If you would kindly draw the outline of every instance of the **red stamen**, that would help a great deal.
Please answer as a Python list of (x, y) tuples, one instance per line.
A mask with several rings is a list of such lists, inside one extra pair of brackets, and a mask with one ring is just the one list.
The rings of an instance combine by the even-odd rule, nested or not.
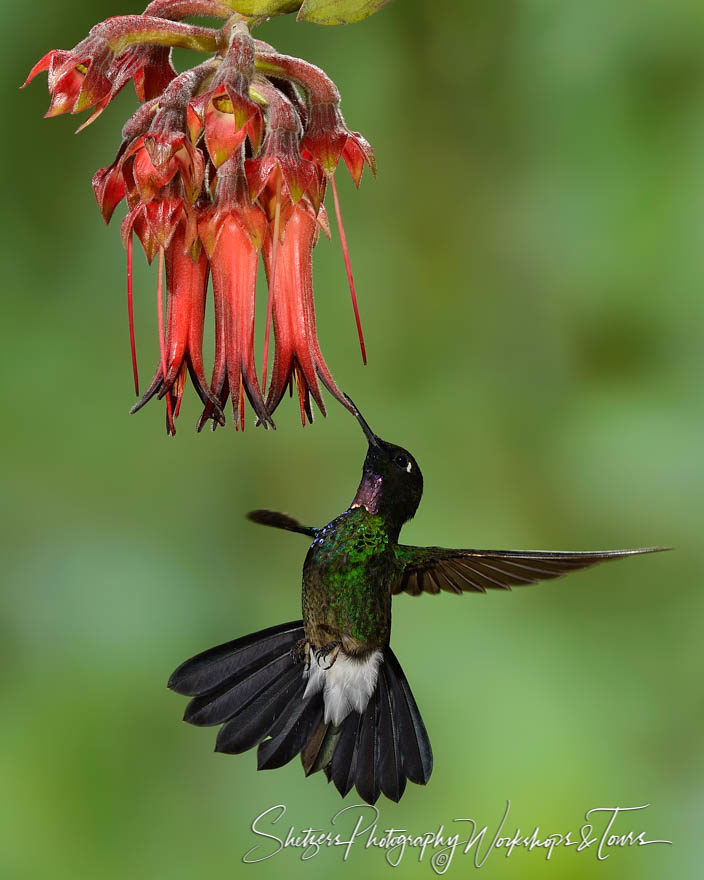
[(304, 376), (299, 366), (297, 364), (295, 368), (296, 378), (296, 383), (299, 400), (300, 410), (302, 423), (302, 427), (305, 428), (306, 424), (306, 413), (305, 409), (307, 384)]
[(279, 244), (282, 174), (279, 168), (278, 173), (276, 194), (274, 228), (274, 236), (272, 250), (272, 275), (269, 279), (266, 322), (263, 357), (262, 380), (262, 394), (266, 392), (267, 369), (269, 352), (270, 332), (272, 322), (273, 302), (273, 296), (275, 287), (277, 256)]
[(181, 408), (182, 398), (186, 380), (187, 367), (187, 363), (184, 361), (177, 379), (176, 404), (174, 411), (174, 419), (178, 417)]
[(133, 303), (133, 234), (130, 230), (127, 247), (127, 299), (131, 354), (135, 392), (136, 396), (139, 396), (139, 385), (138, 368), (136, 354), (136, 346), (134, 328)]
[(241, 429), (244, 433), (245, 425), (245, 399), (243, 383), (240, 377), (240, 400), (239, 404), (240, 414), (240, 421)]
[[(162, 378), (166, 378), (165, 341), (164, 336), (163, 305), (163, 284), (164, 262), (164, 248), (160, 246), (158, 261), (157, 298), (157, 310)], [(166, 397), (167, 419), (167, 432), (175, 435), (175, 427), (173, 421), (171, 394), (167, 392)]]
[(330, 179), (341, 244), (350, 290), (357, 328), (363, 364), (367, 365), (366, 348), (358, 308), (355, 286), (351, 266), (347, 242), (342, 219), (341, 211), (335, 179), (334, 174)]

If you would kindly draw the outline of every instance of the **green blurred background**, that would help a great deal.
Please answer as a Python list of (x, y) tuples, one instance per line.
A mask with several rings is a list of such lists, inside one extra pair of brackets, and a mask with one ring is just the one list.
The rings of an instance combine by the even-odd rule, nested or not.
[[(315, 258), (321, 344), (334, 374), (382, 436), (410, 447), (423, 467), (427, 493), (405, 541), (465, 546), (571, 549), (673, 544), (677, 552), (626, 561), (509, 595), (399, 597), (394, 605), (394, 644), (427, 723), (436, 766), (428, 788), (410, 786), (400, 806), (380, 799), (381, 824), (422, 832), (464, 816), (495, 827), (510, 797), (508, 830), (577, 831), (589, 807), (652, 804), (644, 814), (617, 823), (675, 843), (616, 852), (600, 864), (592, 852), (494, 854), (482, 870), (487, 877), (695, 877), (702, 854), (702, 577), (704, 258), (704, 8), (699, 0), (404, 2), (350, 28), (324, 29), (279, 19), (261, 28), (260, 37), (323, 66), (340, 86), (347, 123), (365, 133), (378, 153), (379, 177), (365, 177), (359, 194), (341, 175), (340, 187), (370, 357), (362, 368), (338, 243), (321, 240)], [(329, 417), (301, 431), (295, 402), (285, 401), (277, 414), (278, 430), (194, 434), (198, 408), (190, 388), (175, 440), (165, 438), (160, 404), (133, 416), (124, 291), (124, 256), (116, 227), (104, 228), (91, 194), (90, 175), (113, 158), (122, 122), (137, 103), (130, 88), (79, 138), (72, 118), (42, 121), (48, 100), (42, 78), (24, 93), (16, 90), (34, 61), (51, 47), (71, 47), (102, 17), (141, 10), (135, 3), (75, 0), (35, 8), (5, 2), (3, 179), (2, 472), (0, 675), (2, 679), (0, 869), (1, 878), (187, 878), (238, 875), (312, 877), (362, 869), (370, 880), (389, 872), (381, 853), (356, 850), (344, 867), (338, 850), (301, 863), (295, 850), (247, 868), (241, 856), (256, 842), (248, 824), (268, 806), (286, 803), (285, 825), (324, 827), (343, 803), (320, 775), (305, 781), (298, 761), (277, 772), (257, 773), (254, 753), (233, 759), (212, 753), (214, 733), (181, 724), (184, 700), (165, 690), (169, 672), (193, 652), (298, 615), (303, 538), (258, 528), (244, 520), (246, 510), (267, 505), (322, 524), (349, 504), (366, 446), (350, 415), (331, 401)], [(157, 361), (153, 277), (140, 260), (137, 275), (137, 337), (143, 380)], [(409, 851), (403, 876), (433, 876)], [(448, 873), (463, 877), (475, 869), (459, 858)]]

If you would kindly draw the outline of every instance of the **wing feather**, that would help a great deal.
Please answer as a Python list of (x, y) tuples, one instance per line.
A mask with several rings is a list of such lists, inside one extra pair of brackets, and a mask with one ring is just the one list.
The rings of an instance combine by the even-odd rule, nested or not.
[(620, 550), (596, 551), (534, 551), (457, 549), (434, 547), (426, 548), (398, 545), (396, 549), (397, 558), (404, 568), (393, 589), (394, 595), (405, 591), (411, 595), (419, 595), (423, 592), (437, 594), (442, 591), (458, 594), (468, 591), (484, 593), (488, 589), (508, 590), (513, 586), (520, 586), (560, 577), (570, 572), (589, 567), (601, 562), (669, 549), (665, 547), (654, 547)]

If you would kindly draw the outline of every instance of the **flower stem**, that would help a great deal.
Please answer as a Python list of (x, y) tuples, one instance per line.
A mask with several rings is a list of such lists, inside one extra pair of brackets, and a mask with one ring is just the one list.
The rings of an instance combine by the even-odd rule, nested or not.
[(297, 11), (302, 4), (302, 0), (222, 0), (222, 2), (238, 12), (254, 19), (263, 19), (270, 16), (291, 13)]
[(131, 45), (140, 44), (160, 45), (190, 49), (206, 52), (216, 52), (220, 47), (219, 32), (213, 29), (175, 22), (152, 16), (126, 15), (110, 19), (90, 31), (92, 36), (103, 36), (114, 54), (118, 55)]
[(207, 17), (227, 19), (233, 16), (233, 10), (217, 0), (153, 0), (144, 10), (143, 16), (153, 16), (173, 21), (178, 21), (191, 17)]
[(257, 51), (255, 58), (255, 70), (266, 76), (272, 76), (292, 80), (299, 84), (307, 93), (312, 103), (330, 103), (338, 106), (340, 102), (340, 93), (336, 86), (323, 70), (316, 66), (297, 58), (272, 52), (270, 47), (260, 41), (255, 41), (255, 47)]

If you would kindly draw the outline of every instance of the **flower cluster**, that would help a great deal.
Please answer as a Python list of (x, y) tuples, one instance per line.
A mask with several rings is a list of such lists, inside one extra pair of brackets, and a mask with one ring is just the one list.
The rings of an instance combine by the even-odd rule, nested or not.
[[(317, 336), (312, 278), (312, 251), (321, 230), (330, 237), (324, 202), (327, 188), (331, 189), (364, 361), (366, 356), (334, 177), (341, 159), (358, 186), (365, 163), (375, 172), (374, 154), (364, 138), (344, 125), (337, 88), (322, 70), (302, 60), (280, 54), (250, 34), (253, 21), (233, 11), (231, 0), (153, 0), (142, 15), (111, 18), (93, 28), (88, 37), (70, 51), (52, 50), (31, 70), (26, 84), (46, 70), (51, 101), (47, 116), (92, 111), (84, 126), (96, 119), (126, 83), (133, 82), (141, 106), (123, 127), (122, 142), (113, 163), (95, 174), (92, 187), (106, 223), (124, 199), (127, 209), (121, 232), (127, 252), (128, 306), (135, 389), (139, 397), (132, 303), (133, 238), (138, 238), (149, 262), (157, 261), (157, 305), (160, 353), (153, 380), (133, 408), (135, 412), (155, 397), (165, 399), (167, 432), (173, 435), (188, 374), (204, 406), (197, 427), (224, 425), (226, 404), (230, 398), (236, 428), (244, 428), (246, 398), (261, 425), (274, 427), (272, 415), (287, 390), (297, 389), (303, 425), (313, 419), (311, 397), (325, 415), (321, 385), (348, 407), (322, 356)], [(269, 286), (261, 371), (255, 361), (254, 332), (256, 285), (261, 255)], [(211, 378), (206, 377), (202, 351), (207, 291), (211, 283), (215, 318), (215, 354)], [(208, 53), (204, 62), (179, 74), (170, 61), (173, 46)], [(223, 20), (219, 30), (182, 22), (200, 15)], [(270, 329), (273, 324), (274, 344), (270, 359)]]

